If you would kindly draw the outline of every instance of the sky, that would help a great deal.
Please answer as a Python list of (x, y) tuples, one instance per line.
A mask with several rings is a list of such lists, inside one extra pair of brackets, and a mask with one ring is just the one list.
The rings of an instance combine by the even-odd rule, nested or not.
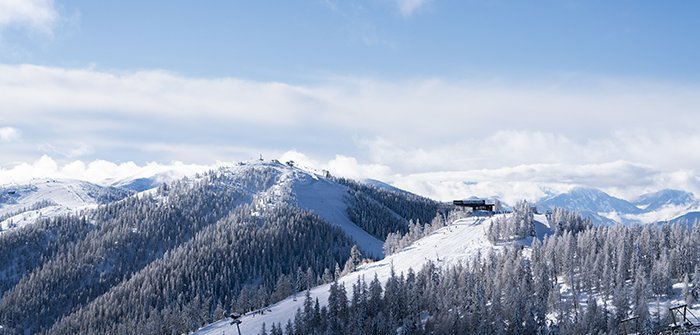
[(292, 160), (353, 178), (376, 178), (433, 198), (446, 199), (471, 195), (532, 199), (578, 186), (596, 187), (625, 198), (665, 188), (677, 188), (699, 193), (700, 125), (700, 21), (696, 19), (700, 1), (551, 1), (459, 0), (127, 1), (0, 0), (0, 183), (41, 176), (88, 177), (97, 182), (174, 166), (195, 169), (262, 157)]

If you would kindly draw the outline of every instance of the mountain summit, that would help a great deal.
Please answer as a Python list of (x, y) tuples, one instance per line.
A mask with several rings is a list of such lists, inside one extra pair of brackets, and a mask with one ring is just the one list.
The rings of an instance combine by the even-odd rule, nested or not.
[(665, 189), (657, 192), (644, 194), (632, 202), (634, 205), (648, 212), (658, 210), (668, 206), (689, 207), (697, 204), (697, 201), (692, 193), (680, 190), (669, 189)]
[(555, 207), (560, 207), (575, 211), (584, 212), (588, 211), (597, 213), (616, 212), (623, 214), (641, 214), (642, 210), (625, 200), (611, 196), (604, 192), (593, 188), (577, 187), (566, 193), (556, 195), (543, 199), (538, 202), (538, 207), (546, 209), (552, 209)]

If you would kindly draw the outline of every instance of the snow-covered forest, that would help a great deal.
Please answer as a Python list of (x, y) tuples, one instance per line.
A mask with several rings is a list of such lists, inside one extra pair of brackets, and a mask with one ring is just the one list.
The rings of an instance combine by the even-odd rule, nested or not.
[(388, 191), (346, 180), (342, 184), (277, 163), (254, 163), (221, 169), (161, 186), (155, 189), (89, 210), (40, 220), (34, 224), (4, 232), (0, 237), (0, 331), (7, 333), (104, 333), (182, 334), (221, 318), (225, 311), (238, 310), (244, 312), (261, 308), (292, 294), (333, 280), (343, 273), (349, 258), (357, 256), (360, 251), (342, 223), (330, 222), (315, 213), (296, 206), (305, 195), (299, 185), (323, 183), (339, 191), (347, 213), (342, 213), (382, 241), (389, 230), (381, 227), (384, 222), (393, 222), (395, 229), (406, 231), (409, 221), (419, 221), (436, 212), (439, 203), (407, 193)]
[[(93, 208), (50, 217), (0, 234), (0, 332), (5, 333), (74, 334), (78, 333), (177, 334), (191, 332), (235, 312), (261, 316), (279, 301), (297, 301), (305, 303), (294, 316), (295, 307), (281, 317), (292, 322), (270, 322), (264, 331), (274, 334), (382, 334), (617, 333), (622, 319), (637, 317), (628, 326), (641, 331), (663, 330), (669, 323), (668, 307), (683, 302), (697, 306), (700, 275), (700, 226), (696, 224), (632, 225), (598, 226), (574, 212), (557, 208), (542, 216), (526, 201), (516, 203), (512, 213), (463, 219), (469, 212), (406, 192), (310, 172), (277, 162), (258, 162), (223, 168), (180, 180)], [(400, 272), (348, 281), (355, 271), (391, 264), (369, 257), (383, 241), (385, 257), (402, 263)], [(320, 302), (304, 294), (325, 285), (331, 289)], [(443, 236), (454, 254), (442, 252), (438, 240)], [(404, 260), (403, 252), (415, 248), (416, 254)], [(429, 244), (432, 255), (421, 250)]]
[[(285, 324), (268, 324), (260, 333), (279, 334), (617, 334), (622, 332), (621, 321), (635, 317), (626, 326), (628, 331), (651, 333), (667, 330), (672, 321), (668, 308), (680, 303), (695, 304), (700, 297), (700, 227), (680, 224), (666, 225), (595, 227), (588, 225), (582, 231), (576, 223), (571, 231), (563, 229), (540, 242), (535, 239), (530, 250), (513, 246), (479, 255), (469, 262), (446, 268), (430, 263), (415, 272), (395, 273), (383, 284), (376, 278), (359, 279), (351, 288), (335, 284), (331, 286), (327, 307), (308, 297), (293, 319)], [(504, 220), (504, 229), (518, 230), (518, 220)], [(576, 215), (558, 211), (555, 217), (579, 220)]]

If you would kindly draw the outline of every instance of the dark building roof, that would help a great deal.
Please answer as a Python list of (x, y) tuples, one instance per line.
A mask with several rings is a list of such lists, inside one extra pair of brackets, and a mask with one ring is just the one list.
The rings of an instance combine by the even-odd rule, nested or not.
[(475, 206), (481, 206), (486, 205), (486, 200), (482, 199), (467, 199), (465, 200), (455, 200), (454, 199), (453, 204), (459, 206), (470, 206), (468, 207)]

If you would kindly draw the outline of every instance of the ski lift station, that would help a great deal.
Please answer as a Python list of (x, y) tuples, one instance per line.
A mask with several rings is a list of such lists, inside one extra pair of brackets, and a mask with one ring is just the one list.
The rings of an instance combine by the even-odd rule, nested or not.
[(494, 198), (493, 199), (473, 198), (468, 198), (470, 199), (456, 200), (453, 201), (453, 205), (466, 208), (471, 209), (472, 212), (476, 211), (501, 212), (501, 205), (499, 200)]

